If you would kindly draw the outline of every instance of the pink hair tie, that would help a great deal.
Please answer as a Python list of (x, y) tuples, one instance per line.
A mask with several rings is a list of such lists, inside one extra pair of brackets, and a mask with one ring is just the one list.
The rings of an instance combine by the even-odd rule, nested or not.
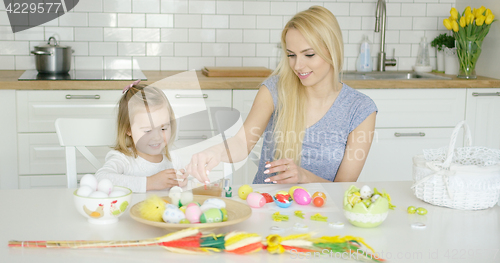
[(139, 79), (130, 84), (125, 87), (124, 88), (122, 92), (122, 94), (126, 93), (127, 91), (135, 85), (139, 84), (141, 80)]

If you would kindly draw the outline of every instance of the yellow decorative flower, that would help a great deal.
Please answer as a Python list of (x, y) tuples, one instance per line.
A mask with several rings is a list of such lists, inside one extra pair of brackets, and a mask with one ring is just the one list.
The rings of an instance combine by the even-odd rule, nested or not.
[(493, 14), (488, 14), (490, 15), (486, 16), (485, 23), (488, 25), (492, 23), (495, 17)]
[(465, 28), (466, 24), (466, 18), (462, 16), (459, 21), (459, 23), (460, 27)]
[(455, 9), (457, 8), (452, 7), (454, 8), (451, 8), (450, 12), (452, 20), (456, 20), (458, 18), (458, 14), (459, 14), (457, 10)]
[(473, 13), (476, 18), (483, 14), (485, 12), (486, 8), (483, 6), (482, 5), (479, 9), (475, 9), (477, 10)]
[(482, 26), (485, 21), (486, 17), (482, 15), (478, 16), (480, 17), (477, 17), (476, 21), (476, 25), (478, 26)]
[(472, 14), (467, 14), (465, 15), (466, 23), (467, 25), (472, 24), (474, 20), (474, 15)]
[(457, 22), (455, 21), (457, 20), (453, 20), (452, 23), (452, 29), (454, 32), (458, 32), (459, 30), (459, 26)]
[(444, 19), (443, 21), (443, 25), (445, 26), (447, 30), (452, 30), (452, 22), (448, 19)]
[(491, 14), (492, 14), (491, 10), (488, 8), (487, 10), (486, 8), (485, 15), (486, 17)]
[(464, 15), (471, 14), (471, 7), (469, 6), (467, 6), (464, 12)]

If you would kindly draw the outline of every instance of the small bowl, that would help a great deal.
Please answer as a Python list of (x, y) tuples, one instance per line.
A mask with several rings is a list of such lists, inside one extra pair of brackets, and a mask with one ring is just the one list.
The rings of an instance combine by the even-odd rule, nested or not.
[(118, 217), (122, 215), (126, 210), (130, 204), (132, 195), (132, 191), (128, 188), (118, 186), (114, 186), (114, 190), (120, 190), (128, 194), (118, 197), (96, 198), (79, 196), (76, 194), (78, 189), (74, 191), (74, 201), (77, 211), (82, 215), (87, 218), (88, 222), (94, 224), (110, 224), (118, 222)]
[(368, 228), (375, 227), (379, 225), (387, 218), (388, 214), (389, 207), (389, 203), (387, 199), (382, 197), (379, 198), (373, 203), (368, 207), (362, 202), (358, 203), (353, 206), (349, 203), (347, 198), (350, 192), (360, 191), (355, 186), (351, 186), (345, 193), (344, 198), (344, 207), (343, 205), (344, 214), (348, 221), (353, 225), (359, 227)]

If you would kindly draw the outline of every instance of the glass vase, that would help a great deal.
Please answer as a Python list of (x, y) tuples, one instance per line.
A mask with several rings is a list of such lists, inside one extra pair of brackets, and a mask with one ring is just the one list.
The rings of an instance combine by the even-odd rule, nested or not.
[(476, 63), (481, 53), (481, 46), (482, 42), (476, 41), (457, 40), (456, 43), (458, 59), (459, 59), (459, 71), (458, 78), (469, 79), (476, 79), (476, 73), (475, 69)]

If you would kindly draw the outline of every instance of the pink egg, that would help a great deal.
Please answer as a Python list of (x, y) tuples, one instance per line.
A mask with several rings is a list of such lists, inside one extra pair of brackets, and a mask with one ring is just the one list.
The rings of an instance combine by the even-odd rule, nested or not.
[(248, 195), (246, 200), (249, 206), (255, 208), (259, 208), (265, 205), (266, 204), (266, 200), (264, 196), (259, 193), (258, 193), (253, 192)]
[(311, 201), (311, 197), (309, 193), (306, 190), (299, 188), (294, 191), (293, 196), (295, 202), (300, 205), (308, 205)]
[(191, 223), (199, 223), (200, 221), (200, 217), (202, 214), (201, 208), (197, 205), (192, 205), (194, 206), (188, 206), (185, 211), (186, 217), (190, 222)]

